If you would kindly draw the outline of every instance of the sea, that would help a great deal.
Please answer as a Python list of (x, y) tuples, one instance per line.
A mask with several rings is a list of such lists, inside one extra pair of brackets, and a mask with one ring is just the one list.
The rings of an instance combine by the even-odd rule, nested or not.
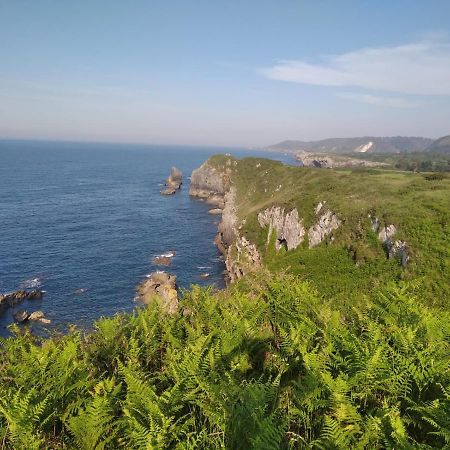
[[(46, 291), (42, 299), (25, 301), (16, 307), (0, 312), (0, 336), (9, 336), (14, 311), (25, 308), (29, 313), (41, 309), (52, 323), (44, 328), (32, 325), (37, 333), (64, 332), (72, 325), (89, 330), (98, 318), (132, 310), (138, 306), (135, 300), (135, 287), (155, 270), (165, 270), (176, 275), (181, 292), (194, 284), (220, 289), (224, 286), (224, 263), (213, 241), (220, 216), (208, 214), (210, 206), (188, 196), (190, 173), (210, 156), (217, 153), (230, 153), (235, 157), (262, 156), (293, 164), (292, 157), (281, 153), (239, 149), (87, 143), (0, 140), (0, 294), (22, 289), (38, 289)], [(171, 196), (162, 196), (159, 192), (173, 165), (183, 172), (182, 190)], [(167, 268), (155, 266), (153, 257), (163, 254), (173, 254), (171, 266)]]

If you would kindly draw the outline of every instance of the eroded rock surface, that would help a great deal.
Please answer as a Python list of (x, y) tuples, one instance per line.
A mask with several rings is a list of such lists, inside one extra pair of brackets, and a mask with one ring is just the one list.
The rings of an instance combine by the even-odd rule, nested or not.
[(283, 245), (288, 250), (296, 249), (304, 239), (305, 231), (303, 224), (303, 220), (299, 218), (298, 210), (295, 208), (289, 212), (285, 212), (284, 208), (276, 206), (272, 206), (271, 208), (268, 208), (258, 214), (258, 221), (261, 227), (269, 227), (267, 242), (267, 246), (270, 242), (273, 231), (276, 235), (275, 245), (277, 252)]
[(165, 183), (166, 188), (161, 191), (161, 194), (166, 195), (173, 195), (176, 191), (180, 189), (182, 182), (182, 173), (178, 168), (174, 167), (172, 167), (171, 172)]
[(382, 243), (386, 251), (387, 255), (389, 259), (397, 258), (403, 267), (407, 266), (409, 259), (409, 250), (406, 241), (400, 240), (394, 240), (393, 237), (397, 232), (397, 228), (392, 224), (382, 227), (379, 219), (375, 216), (369, 215), (369, 218), (371, 221), (372, 230), (378, 235), (378, 238)]
[(192, 196), (205, 200), (207, 203), (215, 205), (222, 209), (225, 205), (225, 195), (230, 187), (229, 175), (226, 170), (220, 170), (212, 166), (207, 161), (198, 168), (193, 171), (191, 177), (191, 181), (189, 193)]
[[(318, 245), (328, 236), (341, 225), (341, 221), (336, 214), (329, 210), (328, 210), (318, 218), (318, 222), (309, 228), (308, 233), (309, 248), (312, 248)], [(323, 204), (320, 208), (316, 207), (316, 211), (320, 212), (323, 208)]]
[(150, 274), (147, 280), (144, 281), (137, 287), (138, 299), (147, 305), (155, 302), (161, 306), (162, 310), (168, 314), (173, 314), (177, 312), (178, 306), (178, 295), (176, 281), (176, 276), (165, 272), (158, 271)]
[(5, 294), (0, 294), (0, 312), (6, 308), (11, 307), (25, 300), (41, 299), (44, 293), (44, 292), (40, 290), (34, 290), (30, 291), (22, 290), (17, 291)]

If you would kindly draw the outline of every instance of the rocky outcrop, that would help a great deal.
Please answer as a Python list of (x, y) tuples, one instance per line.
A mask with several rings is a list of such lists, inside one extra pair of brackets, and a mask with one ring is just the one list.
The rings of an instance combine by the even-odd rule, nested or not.
[(272, 236), (272, 233), (275, 232), (275, 247), (278, 252), (283, 246), (287, 250), (291, 250), (297, 248), (304, 239), (305, 231), (303, 224), (303, 220), (299, 218), (298, 212), (296, 208), (293, 209), (289, 212), (285, 212), (284, 208), (276, 206), (272, 206), (271, 208), (268, 208), (258, 214), (258, 221), (261, 227), (269, 227), (267, 239), (267, 245), (269, 244)]
[(392, 239), (397, 232), (397, 228), (392, 224), (382, 227), (379, 219), (373, 215), (369, 215), (369, 219), (371, 220), (371, 228), (378, 236), (378, 238), (382, 243), (386, 251), (387, 257), (390, 259), (397, 258), (403, 267), (407, 266), (409, 259), (409, 250), (406, 241)]
[(44, 292), (40, 290), (35, 290), (29, 291), (23, 290), (20, 290), (5, 294), (0, 294), (0, 312), (8, 307), (12, 307), (18, 304), (24, 300), (28, 300), (39, 299), (43, 297)]
[[(341, 221), (336, 214), (329, 210), (328, 210), (318, 218), (318, 222), (309, 228), (308, 233), (309, 248), (312, 248), (318, 245), (328, 236), (341, 225)], [(324, 203), (321, 202), (315, 209), (317, 216), (323, 208)]]
[(225, 262), (228, 275), (230, 281), (234, 281), (240, 278), (246, 274), (258, 268), (262, 267), (262, 261), (260, 255), (256, 246), (249, 241), (244, 236), (240, 236), (227, 248)]
[(176, 276), (165, 272), (152, 272), (148, 277), (148, 279), (143, 282), (137, 287), (138, 299), (145, 304), (157, 303), (165, 313), (170, 314), (176, 313), (178, 309), (178, 297), (176, 281)]
[(30, 314), (25, 310), (20, 310), (16, 312), (13, 315), (14, 320), (18, 323), (24, 323), (28, 321), (32, 321), (39, 322), (44, 324), (48, 324), (52, 322), (44, 316), (46, 315), (41, 311), (37, 311), (33, 312)]
[(305, 167), (326, 168), (341, 168), (345, 167), (354, 168), (359, 167), (368, 168), (385, 166), (385, 163), (371, 161), (347, 157), (340, 155), (334, 155), (332, 156), (328, 154), (312, 153), (302, 151), (295, 155), (296, 159)]
[(225, 200), (224, 198), (230, 187), (229, 172), (228, 170), (221, 170), (213, 166), (207, 161), (192, 172), (189, 194), (194, 197), (200, 198), (210, 204), (216, 205), (220, 208), (224, 208), (225, 204)]
[(215, 238), (215, 242), (219, 250), (223, 254), (228, 281), (234, 281), (249, 272), (256, 269), (262, 265), (259, 253), (255, 245), (239, 234), (238, 221), (235, 204), (236, 194), (235, 190), (231, 185), (230, 176), (233, 159), (229, 158), (222, 169), (213, 166), (207, 161), (197, 169), (193, 171), (191, 178), (190, 195), (201, 199), (218, 207), (209, 212), (216, 214), (223, 213), (218, 228), (218, 232)]
[(182, 182), (182, 173), (178, 168), (174, 167), (172, 167), (171, 172), (165, 183), (166, 188), (160, 192), (162, 193), (160, 194), (167, 195), (173, 195), (176, 191), (180, 189)]

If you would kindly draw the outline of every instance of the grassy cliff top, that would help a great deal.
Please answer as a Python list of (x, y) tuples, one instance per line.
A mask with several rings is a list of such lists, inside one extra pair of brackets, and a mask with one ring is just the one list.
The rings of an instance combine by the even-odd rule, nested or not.
[[(258, 245), (268, 267), (276, 270), (287, 269), (311, 279), (327, 293), (332, 294), (337, 291), (347, 293), (351, 290), (361, 290), (365, 291), (389, 280), (419, 280), (430, 299), (441, 303), (447, 301), (450, 294), (448, 284), (450, 276), (449, 256), (450, 244), (450, 176), (428, 173), (414, 173), (382, 169), (320, 169), (288, 166), (276, 161), (258, 158), (247, 158), (240, 160), (218, 154), (209, 160), (214, 167), (231, 169), (231, 180), (237, 191), (237, 208), (239, 219), (244, 222), (242, 230), (246, 237)], [(342, 220), (342, 225), (335, 234), (335, 242), (322, 244), (313, 249), (308, 249), (306, 243), (295, 250), (276, 253), (266, 246), (267, 230), (262, 230), (257, 221), (258, 212), (273, 205), (297, 209), (306, 229), (317, 221), (315, 210), (318, 203), (323, 202)], [(396, 261), (388, 261), (382, 246), (371, 229), (368, 214), (376, 216), (381, 222), (382, 226), (394, 224), (398, 230), (394, 239), (406, 240), (411, 258), (407, 268), (401, 268)]]

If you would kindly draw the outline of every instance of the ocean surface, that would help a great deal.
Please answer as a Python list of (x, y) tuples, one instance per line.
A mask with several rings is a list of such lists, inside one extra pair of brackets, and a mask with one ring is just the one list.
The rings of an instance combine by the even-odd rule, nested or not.
[[(179, 288), (187, 288), (192, 284), (223, 286), (223, 262), (213, 242), (219, 217), (208, 214), (209, 205), (188, 196), (190, 173), (212, 154), (228, 152), (238, 157), (263, 156), (291, 162), (289, 156), (278, 153), (210, 148), (178, 147), (15, 141), (0, 141), (0, 293), (26, 288), (38, 288), (46, 291), (42, 300), (25, 301), (17, 307), (0, 313), (0, 335), (8, 335), (7, 326), (13, 322), (12, 313), (19, 309), (43, 310), (52, 323), (52, 329), (64, 331), (69, 324), (90, 328), (95, 319), (135, 308), (135, 286), (151, 272), (160, 269), (151, 263), (155, 255), (176, 251), (168, 271), (177, 275)], [(173, 196), (162, 196), (159, 192), (173, 165), (182, 170), (184, 183), (181, 190)], [(200, 278), (203, 273), (210, 273), (209, 278)], [(40, 326), (33, 325), (38, 333)]]

